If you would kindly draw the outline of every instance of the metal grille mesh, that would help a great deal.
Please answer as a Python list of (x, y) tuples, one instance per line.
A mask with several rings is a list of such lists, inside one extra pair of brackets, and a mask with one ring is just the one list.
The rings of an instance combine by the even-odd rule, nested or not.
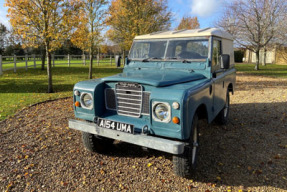
[(149, 114), (150, 108), (149, 102), (150, 94), (149, 92), (143, 92), (143, 96), (142, 107), (142, 114)]
[(118, 83), (115, 88), (116, 92), (117, 106), (117, 110), (118, 114), (123, 115), (137, 117), (139, 117), (141, 113), (142, 97), (142, 86), (137, 84), (125, 83)]
[(106, 104), (106, 108), (112, 110), (117, 110), (118, 114), (128, 116), (138, 117), (142, 114), (147, 115), (149, 115), (150, 106), (149, 105), (150, 94), (151, 93), (142, 91), (142, 87), (141, 85), (128, 83), (129, 84), (123, 83), (125, 84), (117, 83), (115, 89), (107, 88), (105, 91)]
[(115, 93), (113, 89), (107, 88), (106, 90), (105, 88), (106, 102), (106, 108), (112, 110), (116, 110), (116, 98)]

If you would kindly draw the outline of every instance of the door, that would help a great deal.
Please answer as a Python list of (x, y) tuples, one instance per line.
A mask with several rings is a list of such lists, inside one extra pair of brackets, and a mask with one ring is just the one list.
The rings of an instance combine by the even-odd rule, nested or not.
[(214, 115), (217, 115), (221, 110), (224, 107), (226, 98), (226, 90), (224, 82), (225, 78), (224, 70), (221, 69), (220, 64), (220, 56), (222, 53), (222, 43), (220, 39), (213, 38), (212, 49), (212, 65), (213, 85), (213, 111)]

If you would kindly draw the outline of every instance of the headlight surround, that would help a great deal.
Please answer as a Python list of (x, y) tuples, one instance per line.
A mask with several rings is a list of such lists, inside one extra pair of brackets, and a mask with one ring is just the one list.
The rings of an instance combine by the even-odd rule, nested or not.
[(88, 93), (82, 93), (80, 98), (81, 106), (84, 108), (89, 109), (93, 109), (93, 98), (92, 94)]
[(163, 122), (167, 123), (170, 122), (171, 118), (171, 109), (169, 104), (165, 102), (153, 102), (153, 119), (156, 121)]

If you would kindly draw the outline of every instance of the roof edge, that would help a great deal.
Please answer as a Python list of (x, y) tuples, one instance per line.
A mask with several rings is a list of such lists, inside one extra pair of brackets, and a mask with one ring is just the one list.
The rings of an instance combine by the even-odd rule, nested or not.
[(214, 36), (219, 37), (226, 39), (233, 40), (233, 39), (232, 35), (227, 32), (222, 30), (218, 28), (213, 28), (207, 27), (209, 28), (200, 29), (196, 29), (188, 30), (186, 29), (174, 31), (175, 30), (167, 31), (160, 31), (148, 34), (137, 36), (134, 39), (138, 40), (143, 39), (141, 40), (148, 39), (162, 39), (175, 38), (194, 37)]

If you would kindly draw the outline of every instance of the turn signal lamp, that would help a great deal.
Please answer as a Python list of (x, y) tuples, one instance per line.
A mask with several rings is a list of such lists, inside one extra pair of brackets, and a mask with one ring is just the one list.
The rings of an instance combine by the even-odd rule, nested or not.
[(76, 107), (80, 107), (80, 102), (78, 101), (76, 101), (75, 104)]
[(179, 124), (180, 121), (178, 117), (173, 117), (172, 120), (174, 124)]

